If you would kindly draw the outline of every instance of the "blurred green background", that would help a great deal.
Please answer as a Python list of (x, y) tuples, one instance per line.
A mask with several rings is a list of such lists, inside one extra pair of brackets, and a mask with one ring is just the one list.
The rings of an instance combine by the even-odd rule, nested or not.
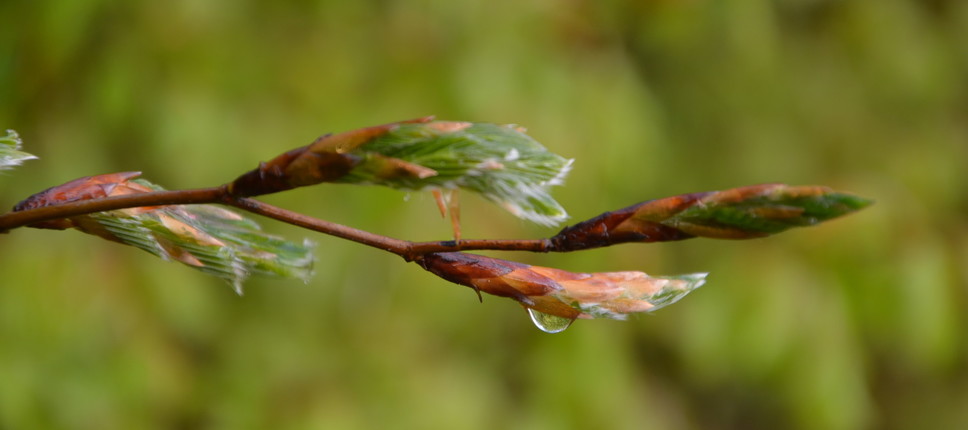
[[(852, 429), (968, 429), (968, 1), (929, 0), (672, 0), (172, 1), (65, 0), (0, 2), (0, 127), (18, 129), (28, 151), (42, 157), (0, 177), (0, 202), (6, 207), (41, 189), (89, 174), (134, 170), (171, 189), (219, 184), (323, 133), (432, 114), (444, 119), (518, 123), (555, 152), (577, 159), (572, 176), (555, 194), (577, 220), (651, 198), (766, 182), (827, 185), (873, 198), (878, 204), (848, 218), (762, 240), (738, 242), (704, 240), (627, 246), (562, 255), (500, 254), (506, 258), (576, 271), (642, 270), (656, 275), (711, 271), (708, 284), (675, 306), (627, 321), (580, 321), (563, 333), (549, 336), (534, 328), (519, 305), (446, 283), (393, 255), (265, 220), (268, 231), (318, 241), (317, 275), (308, 283), (251, 281), (243, 298), (216, 279), (77, 232), (17, 230), (0, 238), (0, 428), (431, 429)], [(446, 239), (451, 231), (428, 197), (381, 189), (326, 185), (265, 198), (269, 202), (355, 227), (412, 240)], [(464, 195), (464, 237), (543, 237), (556, 231), (527, 224), (473, 196)]]

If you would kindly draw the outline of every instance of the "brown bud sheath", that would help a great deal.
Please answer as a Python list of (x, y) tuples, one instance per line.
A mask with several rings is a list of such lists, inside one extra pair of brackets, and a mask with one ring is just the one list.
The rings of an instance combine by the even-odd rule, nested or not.
[[(117, 187), (131, 179), (140, 176), (141, 172), (120, 172), (79, 178), (37, 193), (20, 202), (14, 207), (13, 211), (21, 211), (76, 201), (103, 198), (118, 193)], [(30, 227), (62, 230), (73, 227), (73, 223), (67, 219), (60, 219), (41, 222), (33, 224)]]
[(419, 264), (427, 270), (449, 281), (462, 285), (468, 286), (492, 295), (514, 298), (523, 302), (527, 301), (526, 297), (543, 295), (548, 293), (557, 286), (551, 279), (535, 273), (530, 270), (531, 266), (521, 263), (459, 252), (430, 253), (420, 260)]
[[(51, 188), (31, 196), (16, 205), (13, 211), (19, 211), (78, 201), (154, 191), (150, 188), (129, 180), (141, 175), (141, 172), (121, 172), (79, 178)], [(71, 217), (34, 223), (29, 226), (35, 228), (62, 230), (72, 228), (116, 242), (124, 242), (114, 234), (106, 229), (89, 215), (79, 215)], [(121, 209), (120, 211), (134, 215), (159, 208), (158, 206)]]
[(312, 143), (309, 147), (310, 152), (322, 153), (326, 152), (345, 153), (353, 151), (362, 145), (395, 129), (402, 124), (415, 124), (431, 122), (434, 118), (433, 116), (429, 116), (414, 119), (395, 122), (352, 130), (335, 134), (326, 135), (321, 137)]
[[(18, 211), (77, 201), (150, 192), (155, 190), (140, 183), (129, 180), (141, 175), (141, 172), (121, 172), (80, 178), (38, 193), (19, 203), (14, 210)], [(62, 230), (72, 228), (116, 242), (125, 243), (96, 220), (92, 218), (92, 214), (84, 214), (61, 219), (47, 221), (31, 224), (30, 227), (37, 228)], [(116, 211), (130, 216), (134, 216), (169, 206), (145, 206), (122, 209)], [(172, 254), (173, 259), (178, 259), (177, 255)]]
[(298, 187), (334, 181), (346, 175), (362, 161), (359, 156), (350, 153), (354, 150), (366, 143), (393, 130), (401, 124), (410, 123), (423, 123), (431, 121), (434, 117), (426, 117), (387, 124), (322, 136), (309, 145), (286, 152), (267, 162), (260, 163), (259, 167), (242, 175), (229, 184), (228, 191), (235, 196), (252, 196), (279, 192)]
[(20, 211), (75, 201), (107, 197), (116, 186), (140, 175), (142, 172), (120, 172), (116, 173), (98, 175), (79, 178), (57, 186), (52, 187), (35, 194), (20, 202), (14, 207), (14, 211)]
[(692, 204), (709, 193), (695, 193), (644, 202), (611, 212), (607, 212), (593, 218), (565, 228), (551, 239), (555, 251), (564, 252), (602, 247), (629, 242), (654, 242), (675, 241), (691, 238), (695, 236), (659, 222), (663, 217), (657, 217), (653, 220), (635, 217), (641, 211), (649, 211), (659, 214), (673, 214)]

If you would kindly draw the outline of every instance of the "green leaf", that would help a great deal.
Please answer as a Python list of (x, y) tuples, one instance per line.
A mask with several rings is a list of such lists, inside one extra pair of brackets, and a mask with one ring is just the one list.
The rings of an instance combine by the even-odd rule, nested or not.
[[(140, 248), (167, 260), (178, 261), (195, 269), (224, 279), (230, 283), (238, 293), (242, 294), (242, 283), (251, 275), (282, 278), (297, 278), (306, 281), (311, 276), (313, 263), (312, 242), (307, 240), (297, 243), (263, 232), (257, 223), (244, 217), (233, 211), (213, 205), (162, 206), (148, 210), (139, 209), (111, 211), (87, 215), (116, 237), (120, 242)], [(129, 181), (156, 191), (163, 188), (144, 180)]]
[[(474, 192), (500, 205), (516, 216), (544, 225), (554, 225), (566, 219), (568, 213), (549, 194), (550, 187), (561, 184), (569, 171), (573, 161), (552, 153), (516, 126), (496, 124), (438, 121), (424, 123), (404, 123), (355, 148), (350, 154), (361, 156), (362, 162), (338, 181), (347, 183), (374, 184), (405, 190), (442, 189), (460, 188)], [(432, 173), (398, 174), (400, 163), (392, 170), (388, 160), (399, 160), (405, 166), (418, 166)]]
[(562, 183), (573, 161), (550, 152), (516, 126), (450, 121), (434, 121), (431, 116), (321, 136), (311, 144), (284, 153), (235, 179), (227, 188), (235, 196), (253, 196), (329, 182), (380, 185), (402, 190), (451, 190), (460, 188), (476, 193), (500, 205), (516, 216), (544, 225), (556, 225), (567, 218), (567, 212), (548, 194), (551, 187)]

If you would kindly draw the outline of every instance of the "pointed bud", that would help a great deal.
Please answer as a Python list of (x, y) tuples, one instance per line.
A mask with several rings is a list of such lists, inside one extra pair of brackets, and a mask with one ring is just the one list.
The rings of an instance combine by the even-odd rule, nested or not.
[(778, 233), (794, 227), (810, 226), (857, 211), (871, 204), (870, 200), (818, 186), (791, 186), (780, 184), (766, 184), (731, 189), (723, 191), (688, 194), (649, 201), (605, 214), (564, 229), (552, 239), (559, 251), (567, 251), (593, 248), (627, 242), (647, 242), (672, 241), (698, 237), (726, 239), (751, 239)]
[(649, 312), (673, 303), (704, 283), (706, 274), (696, 274), (673, 277), (653, 277), (641, 272), (576, 273), (558, 269), (537, 266), (461, 252), (427, 254), (419, 262), (422, 267), (446, 280), (473, 288), (477, 291), (503, 297), (513, 298), (527, 308), (540, 313), (571, 319), (580, 318), (601, 318), (624, 319), (628, 313)]

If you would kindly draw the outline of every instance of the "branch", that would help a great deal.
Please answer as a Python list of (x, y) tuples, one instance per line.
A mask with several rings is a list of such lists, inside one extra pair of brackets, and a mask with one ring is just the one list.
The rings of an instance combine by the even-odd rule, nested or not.
[(0, 233), (6, 233), (10, 230), (48, 221), (68, 218), (81, 215), (128, 208), (173, 205), (219, 203), (227, 194), (224, 187), (212, 187), (195, 189), (158, 191), (134, 194), (112, 196), (83, 200), (68, 201), (29, 209), (9, 212), (0, 216)]
[(330, 222), (281, 208), (249, 198), (228, 198), (225, 203), (244, 210), (304, 228), (349, 240), (399, 255), (407, 261), (414, 261), (427, 254), (434, 253), (473, 250), (487, 250), (545, 252), (559, 251), (554, 249), (550, 239), (476, 239), (418, 242), (397, 239)]
[[(744, 239), (763, 237), (797, 226), (811, 225), (858, 210), (870, 204), (868, 200), (822, 187), (794, 187), (777, 184), (770, 184), (737, 188), (725, 191), (689, 194), (649, 201), (598, 216), (565, 228), (553, 237), (542, 239), (474, 239), (420, 242), (407, 241), (361, 230), (291, 211), (249, 198), (232, 196), (226, 186), (185, 190), (157, 191), (52, 203), (50, 194), (65, 193), (59, 186), (31, 197), (16, 207), (25, 209), (0, 215), (0, 232), (31, 225), (44, 227), (43, 223), (92, 213), (129, 208), (171, 205), (200, 204), (224, 204), (290, 224), (390, 252), (412, 261), (430, 253), (478, 250), (545, 252), (569, 252), (630, 242), (676, 241), (697, 237)], [(80, 178), (71, 184), (92, 178)]]
[[(134, 176), (133, 174), (111, 174), (82, 178), (37, 194), (17, 205), (17, 210), (0, 215), (0, 232), (5, 233), (13, 229), (27, 226), (58, 229), (72, 227), (63, 226), (55, 221), (101, 212), (132, 208), (172, 205), (207, 204), (224, 204), (300, 227), (348, 240), (396, 254), (408, 261), (412, 261), (427, 253), (469, 250), (498, 250), (542, 252), (552, 251), (550, 241), (546, 239), (530, 240), (506, 240), (486, 239), (454, 241), (416, 242), (402, 240), (357, 229), (284, 209), (254, 199), (232, 196), (226, 186), (183, 190), (151, 191), (132, 194), (97, 197), (77, 190), (83, 184), (89, 185), (93, 181), (100, 191), (106, 184), (98, 178), (122, 176), (126, 180)], [(88, 198), (81, 201), (74, 198)]]
[(410, 261), (428, 253), (470, 250), (493, 250), (543, 252), (555, 251), (548, 239), (508, 239), (480, 239), (416, 242), (398, 239), (361, 230), (291, 211), (250, 198), (239, 198), (229, 195), (223, 187), (148, 192), (139, 194), (106, 197), (94, 199), (74, 201), (20, 211), (9, 212), (0, 216), (0, 232), (6, 233), (10, 230), (35, 224), (99, 212), (130, 208), (170, 205), (203, 204), (224, 204), (286, 223), (390, 252)]
[[(551, 333), (565, 329), (575, 318), (624, 318), (627, 313), (650, 311), (672, 303), (704, 283), (706, 274), (654, 277), (638, 272), (577, 273), (458, 252), (470, 250), (569, 252), (633, 242), (660, 242), (702, 237), (724, 239), (753, 239), (823, 222), (867, 207), (872, 201), (824, 187), (768, 184), (681, 195), (643, 202), (582, 221), (546, 239), (481, 239), (414, 242), (372, 233), (284, 209), (250, 198), (325, 182), (381, 185), (404, 190), (430, 190), (438, 193), (438, 204), (444, 208), (439, 192), (466, 188), (498, 204), (519, 217), (550, 226), (567, 217), (547, 189), (561, 183), (572, 161), (549, 152), (517, 127), (477, 123), (434, 121), (429, 117), (323, 136), (311, 144), (280, 155), (226, 184), (218, 187), (168, 191), (137, 177), (141, 172), (125, 172), (81, 178), (31, 196), (0, 217), (0, 234), (19, 227), (58, 229), (72, 228), (147, 251), (228, 280), (241, 293), (241, 283), (250, 274), (308, 278), (313, 260), (310, 243), (297, 244), (262, 232), (257, 224), (215, 204), (225, 205), (386, 251), (413, 262), (442, 278), (493, 295), (513, 298), (527, 308), (538, 327)], [(457, 238), (459, 231), (456, 200), (448, 202)], [(18, 140), (7, 148), (20, 149)]]

